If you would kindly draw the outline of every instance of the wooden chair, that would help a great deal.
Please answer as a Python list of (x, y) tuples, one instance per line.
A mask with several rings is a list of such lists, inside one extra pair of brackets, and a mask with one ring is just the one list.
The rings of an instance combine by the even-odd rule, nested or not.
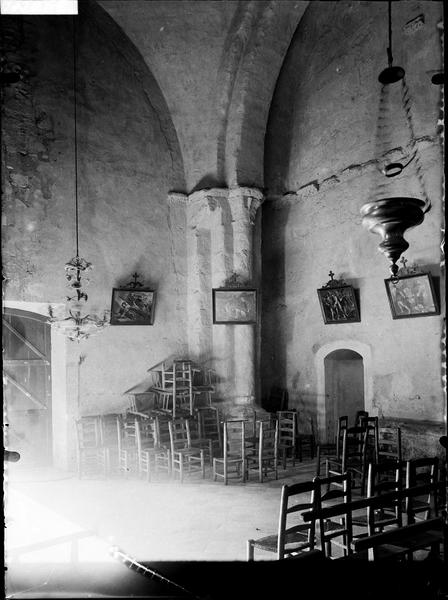
[(299, 431), (300, 427), (297, 425), (296, 439), (296, 443), (297, 455), (301, 463), (303, 459), (303, 452), (304, 448), (308, 450), (311, 459), (314, 459), (316, 451), (316, 439), (314, 425), (314, 421), (311, 416), (309, 420), (310, 428), (309, 433), (303, 433)]
[(137, 443), (136, 424), (137, 418), (133, 415), (118, 415), (116, 420), (118, 447), (118, 471), (124, 473), (126, 477), (133, 471), (137, 471)]
[(378, 417), (374, 416), (369, 416), (360, 418), (361, 427), (365, 427), (367, 431), (366, 444), (366, 460), (369, 462), (378, 462), (379, 458), (379, 421)]
[(169, 449), (162, 446), (159, 441), (157, 431), (157, 423), (156, 419), (152, 419), (143, 421), (136, 419), (135, 422), (137, 453), (137, 460), (138, 474), (141, 475), (145, 474), (148, 481), (152, 479), (152, 475), (156, 470), (156, 460), (161, 464), (165, 464), (169, 463), (171, 458)]
[(193, 415), (193, 387), (191, 362), (184, 360), (174, 360), (171, 367), (167, 367), (165, 363), (161, 363), (160, 380), (159, 384), (150, 388), (150, 391), (156, 394), (158, 398), (157, 405), (158, 409), (167, 413), (170, 413), (173, 419), (177, 416)]
[(222, 435), (219, 410), (217, 408), (210, 406), (202, 407), (197, 408), (196, 413), (199, 435), (200, 438), (212, 439), (213, 453), (220, 453), (222, 449)]
[(170, 476), (172, 463), (171, 456), (171, 448), (169, 428), (169, 423), (171, 418), (165, 415), (154, 414), (153, 420), (154, 426), (154, 434), (156, 438), (156, 442), (158, 451), (154, 456), (154, 471), (157, 475), (161, 472)]
[(332, 457), (340, 459), (342, 448), (343, 431), (348, 428), (348, 416), (339, 416), (337, 423), (337, 429), (335, 437), (333, 442), (320, 443), (320, 454), (322, 458), (325, 456)]
[(297, 416), (295, 411), (277, 411), (278, 429), (278, 450), (279, 458), (281, 461), (283, 469), (286, 469), (286, 464), (288, 457), (291, 459), (293, 467), (295, 465), (296, 451)]
[(204, 456), (209, 463), (212, 468), (212, 461), (215, 451), (216, 446), (215, 441), (211, 438), (201, 435), (200, 427), (197, 416), (195, 418), (187, 419), (187, 426), (189, 431), (190, 441), (191, 445), (196, 448), (202, 448), (204, 451)]
[(206, 369), (203, 373), (203, 381), (197, 382), (196, 383), (194, 375), (198, 373), (199, 369), (193, 370), (193, 385), (192, 389), (193, 397), (193, 407), (199, 407), (201, 397), (205, 398), (205, 407), (211, 407), (212, 403), (212, 396), (215, 392), (215, 384), (216, 374), (213, 369)]
[(395, 459), (401, 462), (402, 458), (401, 431), (400, 427), (378, 427), (378, 461)]
[[(382, 495), (392, 491), (402, 491), (402, 473), (404, 464), (396, 460), (391, 460), (378, 463), (374, 463), (370, 462), (368, 466), (367, 485), (367, 497), (372, 497)], [(389, 505), (385, 505), (378, 509), (374, 509), (368, 508), (365, 514), (352, 517), (353, 526), (367, 528), (367, 535), (372, 535), (381, 531), (387, 526), (402, 526), (402, 505), (401, 500), (392, 499)], [(359, 535), (366, 535), (365, 531)]]
[[(409, 459), (406, 464), (406, 488), (410, 488), (416, 486), (424, 484), (437, 484), (439, 480), (439, 462), (438, 457), (426, 457), (422, 458)], [(438, 495), (433, 489), (427, 496), (411, 497), (407, 498), (406, 503), (406, 511), (408, 524), (415, 523), (417, 515), (424, 513), (423, 519), (427, 519), (432, 516), (437, 517), (439, 512), (438, 503)]]
[(299, 555), (303, 552), (313, 550), (315, 546), (315, 521), (305, 524), (301, 519), (301, 512), (314, 508), (317, 484), (312, 481), (282, 486), (278, 529), (277, 534), (269, 535), (255, 540), (250, 538), (247, 542), (247, 561), (253, 561), (255, 548), (276, 554), (277, 559), (281, 559)]
[(109, 413), (107, 414), (103, 414), (99, 416), (100, 424), (100, 434), (101, 444), (106, 450), (106, 468), (108, 473), (116, 471), (118, 467), (118, 446), (116, 422), (118, 415), (117, 413)]
[(336, 457), (327, 457), (326, 462), (326, 477), (333, 475), (341, 475), (348, 471), (352, 474), (352, 487), (355, 487), (353, 482), (359, 479), (359, 486), (362, 494), (364, 495), (366, 475), (366, 445), (368, 432), (366, 428), (358, 427), (354, 427), (343, 430), (343, 434), (342, 453), (339, 459)]
[(258, 427), (258, 441), (254, 452), (246, 455), (246, 475), (248, 479), (251, 470), (255, 470), (258, 472), (259, 482), (263, 484), (263, 479), (270, 473), (274, 474), (275, 479), (278, 479), (278, 439), (279, 421), (272, 423), (268, 421), (257, 421)]
[(204, 449), (192, 445), (188, 419), (182, 418), (178, 418), (168, 422), (169, 427), (171, 450), (171, 471), (173, 475), (178, 474), (180, 482), (182, 483), (185, 472), (191, 473), (196, 472), (201, 472), (203, 478), (205, 478), (205, 464)]
[(362, 410), (358, 410), (356, 413), (354, 423), (354, 427), (362, 427), (363, 425), (363, 420), (364, 420), (369, 417), (369, 415), (368, 411)]
[(213, 457), (213, 480), (216, 481), (218, 477), (223, 479), (225, 485), (227, 485), (229, 478), (229, 474), (234, 470), (237, 476), (242, 478), (243, 483), (245, 481), (246, 473), (245, 465), (246, 461), (246, 432), (249, 421), (243, 420), (225, 420), (223, 423), (223, 453), (222, 457)]
[[(331, 557), (333, 544), (343, 549), (344, 555), (352, 553), (352, 527), (351, 512), (344, 514), (338, 520), (334, 518), (325, 518), (318, 516), (319, 530), (320, 548), (326, 557)], [(326, 502), (336, 499), (341, 499), (345, 504), (351, 502), (351, 475), (348, 471), (343, 473), (323, 478), (316, 477), (314, 481), (318, 483), (317, 493), (315, 505), (317, 511), (321, 511)], [(322, 492), (325, 488), (326, 492)], [(336, 489), (332, 488), (333, 485)]]
[(80, 479), (85, 475), (96, 476), (100, 474), (105, 477), (107, 472), (107, 466), (108, 462), (107, 449), (103, 444), (101, 434), (101, 424), (99, 416), (84, 416), (75, 421), (77, 445), (77, 472)]

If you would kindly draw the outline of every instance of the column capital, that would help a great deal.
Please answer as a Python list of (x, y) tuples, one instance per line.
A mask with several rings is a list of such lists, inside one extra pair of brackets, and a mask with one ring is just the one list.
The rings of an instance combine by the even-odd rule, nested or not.
[(241, 187), (229, 189), (229, 197), (228, 195), (229, 202), (235, 210), (244, 209), (244, 214), (240, 216), (246, 217), (251, 225), (255, 224), (255, 219), (258, 208), (260, 207), (264, 200), (264, 195), (262, 191), (257, 188)]
[(188, 202), (188, 195), (180, 192), (169, 192), (167, 198), (168, 204), (174, 205), (178, 204), (182, 204), (186, 205)]

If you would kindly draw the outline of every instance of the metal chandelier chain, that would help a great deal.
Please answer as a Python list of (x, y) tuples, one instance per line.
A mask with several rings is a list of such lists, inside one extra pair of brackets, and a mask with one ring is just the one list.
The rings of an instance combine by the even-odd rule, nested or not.
[(77, 60), (76, 25), (76, 17), (73, 15), (73, 78), (74, 100), (74, 146), (75, 168), (75, 220), (76, 242), (76, 257), (79, 258), (79, 245), (78, 202), (78, 162), (77, 139)]

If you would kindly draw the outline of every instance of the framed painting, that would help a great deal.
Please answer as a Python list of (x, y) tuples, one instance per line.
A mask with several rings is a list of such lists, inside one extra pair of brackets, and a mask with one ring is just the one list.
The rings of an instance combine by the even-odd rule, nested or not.
[(385, 280), (386, 289), (393, 319), (409, 318), (435, 315), (439, 315), (439, 309), (431, 276), (429, 273), (418, 273), (399, 277), (396, 281), (391, 278)]
[(324, 322), (326, 324), (335, 324), (355, 322), (360, 322), (360, 312), (354, 288), (350, 285), (340, 285), (342, 286), (324, 287), (317, 290)]
[(144, 288), (136, 290), (135, 288), (113, 288), (112, 294), (111, 313), (110, 325), (153, 325), (155, 307), (156, 291)]
[(257, 323), (257, 290), (248, 288), (216, 288), (212, 290), (213, 318), (213, 323), (218, 324), (228, 323), (239, 324)]

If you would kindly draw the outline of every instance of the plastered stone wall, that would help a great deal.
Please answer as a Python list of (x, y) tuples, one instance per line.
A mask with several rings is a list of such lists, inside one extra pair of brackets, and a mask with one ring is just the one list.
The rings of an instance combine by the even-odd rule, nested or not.
[[(326, 345), (354, 348), (359, 344), (366, 349), (366, 407), (379, 416), (439, 422), (443, 420), (444, 402), (441, 384), (441, 343), (442, 316), (392, 320), (384, 283), (389, 274), (387, 259), (376, 250), (381, 238), (363, 229), (359, 211), (378, 182), (378, 107), (381, 87), (376, 77), (387, 64), (387, 2), (311, 2), (298, 28), (281, 72), (271, 108), (265, 147), (265, 179), (268, 200), (263, 204), (263, 273), (262, 380), (264, 396), (273, 384), (289, 388), (290, 406), (296, 406), (304, 417), (317, 414), (325, 400), (315, 356)], [(405, 258), (433, 273), (439, 292), (442, 171), (440, 144), (437, 134), (439, 88), (431, 84), (429, 72), (442, 68), (442, 60), (437, 24), (442, 18), (441, 2), (410, 2), (393, 3), (394, 63), (404, 67), (411, 98), (415, 141), (421, 162), (425, 191), (433, 204), (422, 225), (405, 233), (410, 245)], [(324, 325), (316, 291), (329, 280), (329, 269), (359, 290), (361, 323)], [(393, 184), (406, 190), (406, 195), (421, 197), (421, 185), (411, 168)], [(402, 27), (419, 15), (424, 14), (424, 26), (409, 35)], [(400, 127), (398, 139), (383, 140), (383, 148), (402, 146), (404, 129)]]
[[(79, 170), (80, 254), (95, 265), (90, 277), (88, 308), (93, 312), (110, 308), (112, 288), (128, 283), (136, 270), (146, 286), (158, 290), (154, 326), (112, 326), (98, 335), (70, 348), (66, 395), (71, 406), (66, 409), (73, 415), (119, 410), (127, 404), (123, 392), (144, 378), (149, 367), (173, 354), (183, 354), (186, 350), (186, 295), (185, 216), (172, 211), (166, 201), (167, 191), (179, 185), (177, 165), (181, 162), (171, 131), (167, 131), (168, 113), (161, 110), (160, 94), (147, 68), (130, 42), (119, 32), (115, 35), (110, 17), (88, 4), (83, 4), (81, 16), (77, 20), (79, 40), (78, 61), (78, 146)], [(61, 303), (66, 295), (64, 265), (75, 253), (73, 75), (72, 19), (64, 17), (2, 17), (2, 23), (9, 36), (7, 58), (26, 67), (23, 80), (4, 89), (2, 124), (3, 233), (2, 250), (6, 279), (5, 301), (36, 303)]]

